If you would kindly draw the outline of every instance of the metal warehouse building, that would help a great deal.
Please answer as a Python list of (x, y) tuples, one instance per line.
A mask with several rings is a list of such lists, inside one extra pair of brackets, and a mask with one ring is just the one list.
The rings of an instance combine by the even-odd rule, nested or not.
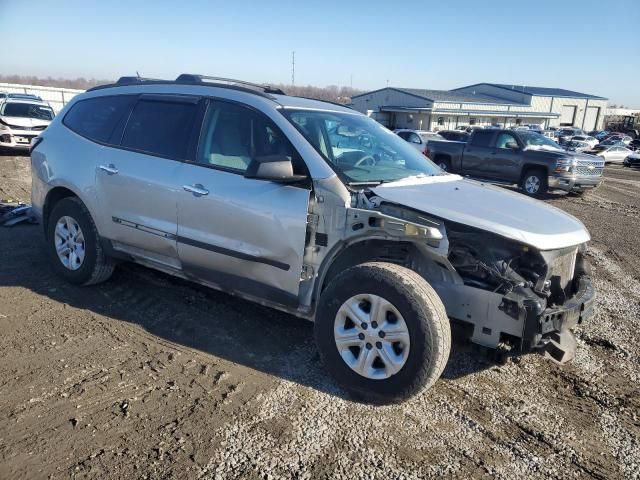
[(427, 130), (442, 130), (471, 125), (496, 125), (507, 127), (522, 124), (537, 124), (545, 128), (553, 126), (574, 126), (588, 131), (602, 128), (607, 102), (607, 98), (556, 88), (546, 88), (487, 83), (480, 83), (451, 90), (435, 90), (387, 87), (352, 97), (352, 108), (372, 117), (390, 128), (407, 128)]

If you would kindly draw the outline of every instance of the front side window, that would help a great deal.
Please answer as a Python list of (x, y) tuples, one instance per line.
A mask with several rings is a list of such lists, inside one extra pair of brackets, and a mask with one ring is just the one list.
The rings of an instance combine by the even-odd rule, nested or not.
[(140, 100), (133, 109), (125, 130), (122, 141), (122, 146), (154, 155), (177, 159), (186, 159), (190, 140), (193, 130), (198, 107), (197, 103), (185, 103), (172, 101), (150, 100)]
[(110, 141), (119, 142), (119, 138), (111, 139), (120, 123), (126, 120), (125, 117), (136, 97), (129, 95), (121, 95), (119, 96), (109, 96), (92, 98), (77, 102), (64, 117), (63, 124), (77, 133), (92, 140), (106, 143)]
[(388, 130), (374, 120), (364, 116), (350, 113), (296, 110), (285, 110), (281, 112), (330, 165), (347, 184), (390, 182), (411, 176), (424, 175), (437, 175), (445, 173), (427, 158), (394, 133)]
[(241, 173), (245, 172), (253, 159), (276, 155), (285, 157), (291, 160), (296, 174), (304, 174), (306, 170), (301, 159), (297, 154), (286, 137), (272, 121), (264, 115), (249, 108), (237, 104), (218, 101), (214, 101), (209, 107), (206, 114), (196, 161), (201, 164), (223, 168)]
[(10, 102), (4, 104), (0, 113), (0, 115), (14, 117), (26, 118), (50, 121), (54, 119), (54, 112), (49, 106), (43, 105), (18, 102)]
[[(514, 136), (508, 133), (500, 133), (497, 138), (496, 143), (496, 148), (503, 149), (509, 149), (517, 147), (518, 145), (517, 141)], [(515, 147), (512, 146), (515, 145)]]

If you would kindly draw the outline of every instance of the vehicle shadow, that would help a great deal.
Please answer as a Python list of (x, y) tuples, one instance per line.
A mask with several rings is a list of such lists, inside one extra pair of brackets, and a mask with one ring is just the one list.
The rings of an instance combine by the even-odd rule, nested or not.
[[(52, 270), (44, 252), (44, 242), (40, 226), (22, 225), (0, 229), (0, 287), (8, 286), (25, 288), (63, 304), (92, 312), (98, 315), (140, 326), (151, 334), (173, 343), (201, 351), (211, 355), (333, 395), (358, 401), (337, 387), (322, 365), (314, 341), (312, 323), (236, 297), (133, 264), (125, 263), (119, 266), (111, 279), (103, 284), (90, 287), (73, 286), (61, 280)], [(493, 367), (497, 364), (461, 338), (455, 337), (448, 365), (443, 375), (444, 379), (454, 379)]]

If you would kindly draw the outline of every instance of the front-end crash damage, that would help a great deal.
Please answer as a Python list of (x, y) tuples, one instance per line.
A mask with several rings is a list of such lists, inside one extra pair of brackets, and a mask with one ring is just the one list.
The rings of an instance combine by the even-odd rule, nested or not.
[[(541, 251), (495, 235), (456, 224), (446, 224), (450, 243), (448, 258), (468, 288), (479, 289), (497, 296), (492, 303), (499, 311), (488, 311), (481, 330), (476, 323), (472, 339), (478, 343), (493, 346), (498, 342), (517, 346), (523, 350), (540, 349), (549, 358), (560, 363), (570, 361), (575, 355), (576, 342), (570, 329), (590, 315), (594, 296), (587, 264), (584, 258), (584, 245), (546, 251)], [(473, 314), (467, 313), (463, 321), (473, 320)]]
[[(473, 227), (439, 218), (361, 191), (352, 193), (351, 205), (332, 209), (331, 218), (325, 218), (311, 225), (305, 262), (311, 270), (317, 273), (316, 294), (339, 272), (360, 262), (378, 260), (400, 264), (419, 272), (439, 294), (451, 319), (468, 326), (471, 341), (492, 348), (506, 347), (523, 351), (537, 350), (556, 362), (565, 363), (575, 356), (575, 340), (570, 329), (591, 314), (594, 294), (584, 256), (584, 244), (552, 250), (540, 250), (524, 243)], [(307, 293), (310, 302), (313, 294), (310, 288)], [(332, 237), (341, 239), (335, 243), (331, 242)], [(319, 238), (323, 243), (319, 245), (314, 242)]]

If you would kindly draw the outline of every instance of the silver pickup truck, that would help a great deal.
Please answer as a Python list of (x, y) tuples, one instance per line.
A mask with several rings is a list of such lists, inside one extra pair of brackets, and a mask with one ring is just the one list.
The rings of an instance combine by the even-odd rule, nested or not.
[(594, 293), (583, 251), (590, 235), (578, 220), (560, 210), (528, 197), (446, 173), (421, 153), (370, 118), (342, 106), (285, 95), (277, 89), (238, 81), (184, 74), (174, 81), (127, 78), (76, 96), (32, 144), (32, 205), (43, 226), (52, 269), (72, 284), (89, 285), (108, 280), (117, 262), (131, 261), (314, 321), (316, 342), (326, 367), (346, 390), (376, 402), (398, 401), (429, 387), (439, 378), (448, 360), (451, 340), (450, 322), (460, 324), (472, 342), (494, 349), (541, 352), (560, 363), (573, 359), (576, 345), (570, 328), (591, 317)]
[(597, 187), (602, 181), (604, 166), (604, 160), (596, 156), (565, 151), (551, 139), (532, 131), (487, 129), (474, 131), (468, 142), (429, 141), (427, 155), (444, 170), (487, 180), (519, 185), (526, 194), (537, 197), (545, 195), (547, 191), (556, 189), (578, 193)]

